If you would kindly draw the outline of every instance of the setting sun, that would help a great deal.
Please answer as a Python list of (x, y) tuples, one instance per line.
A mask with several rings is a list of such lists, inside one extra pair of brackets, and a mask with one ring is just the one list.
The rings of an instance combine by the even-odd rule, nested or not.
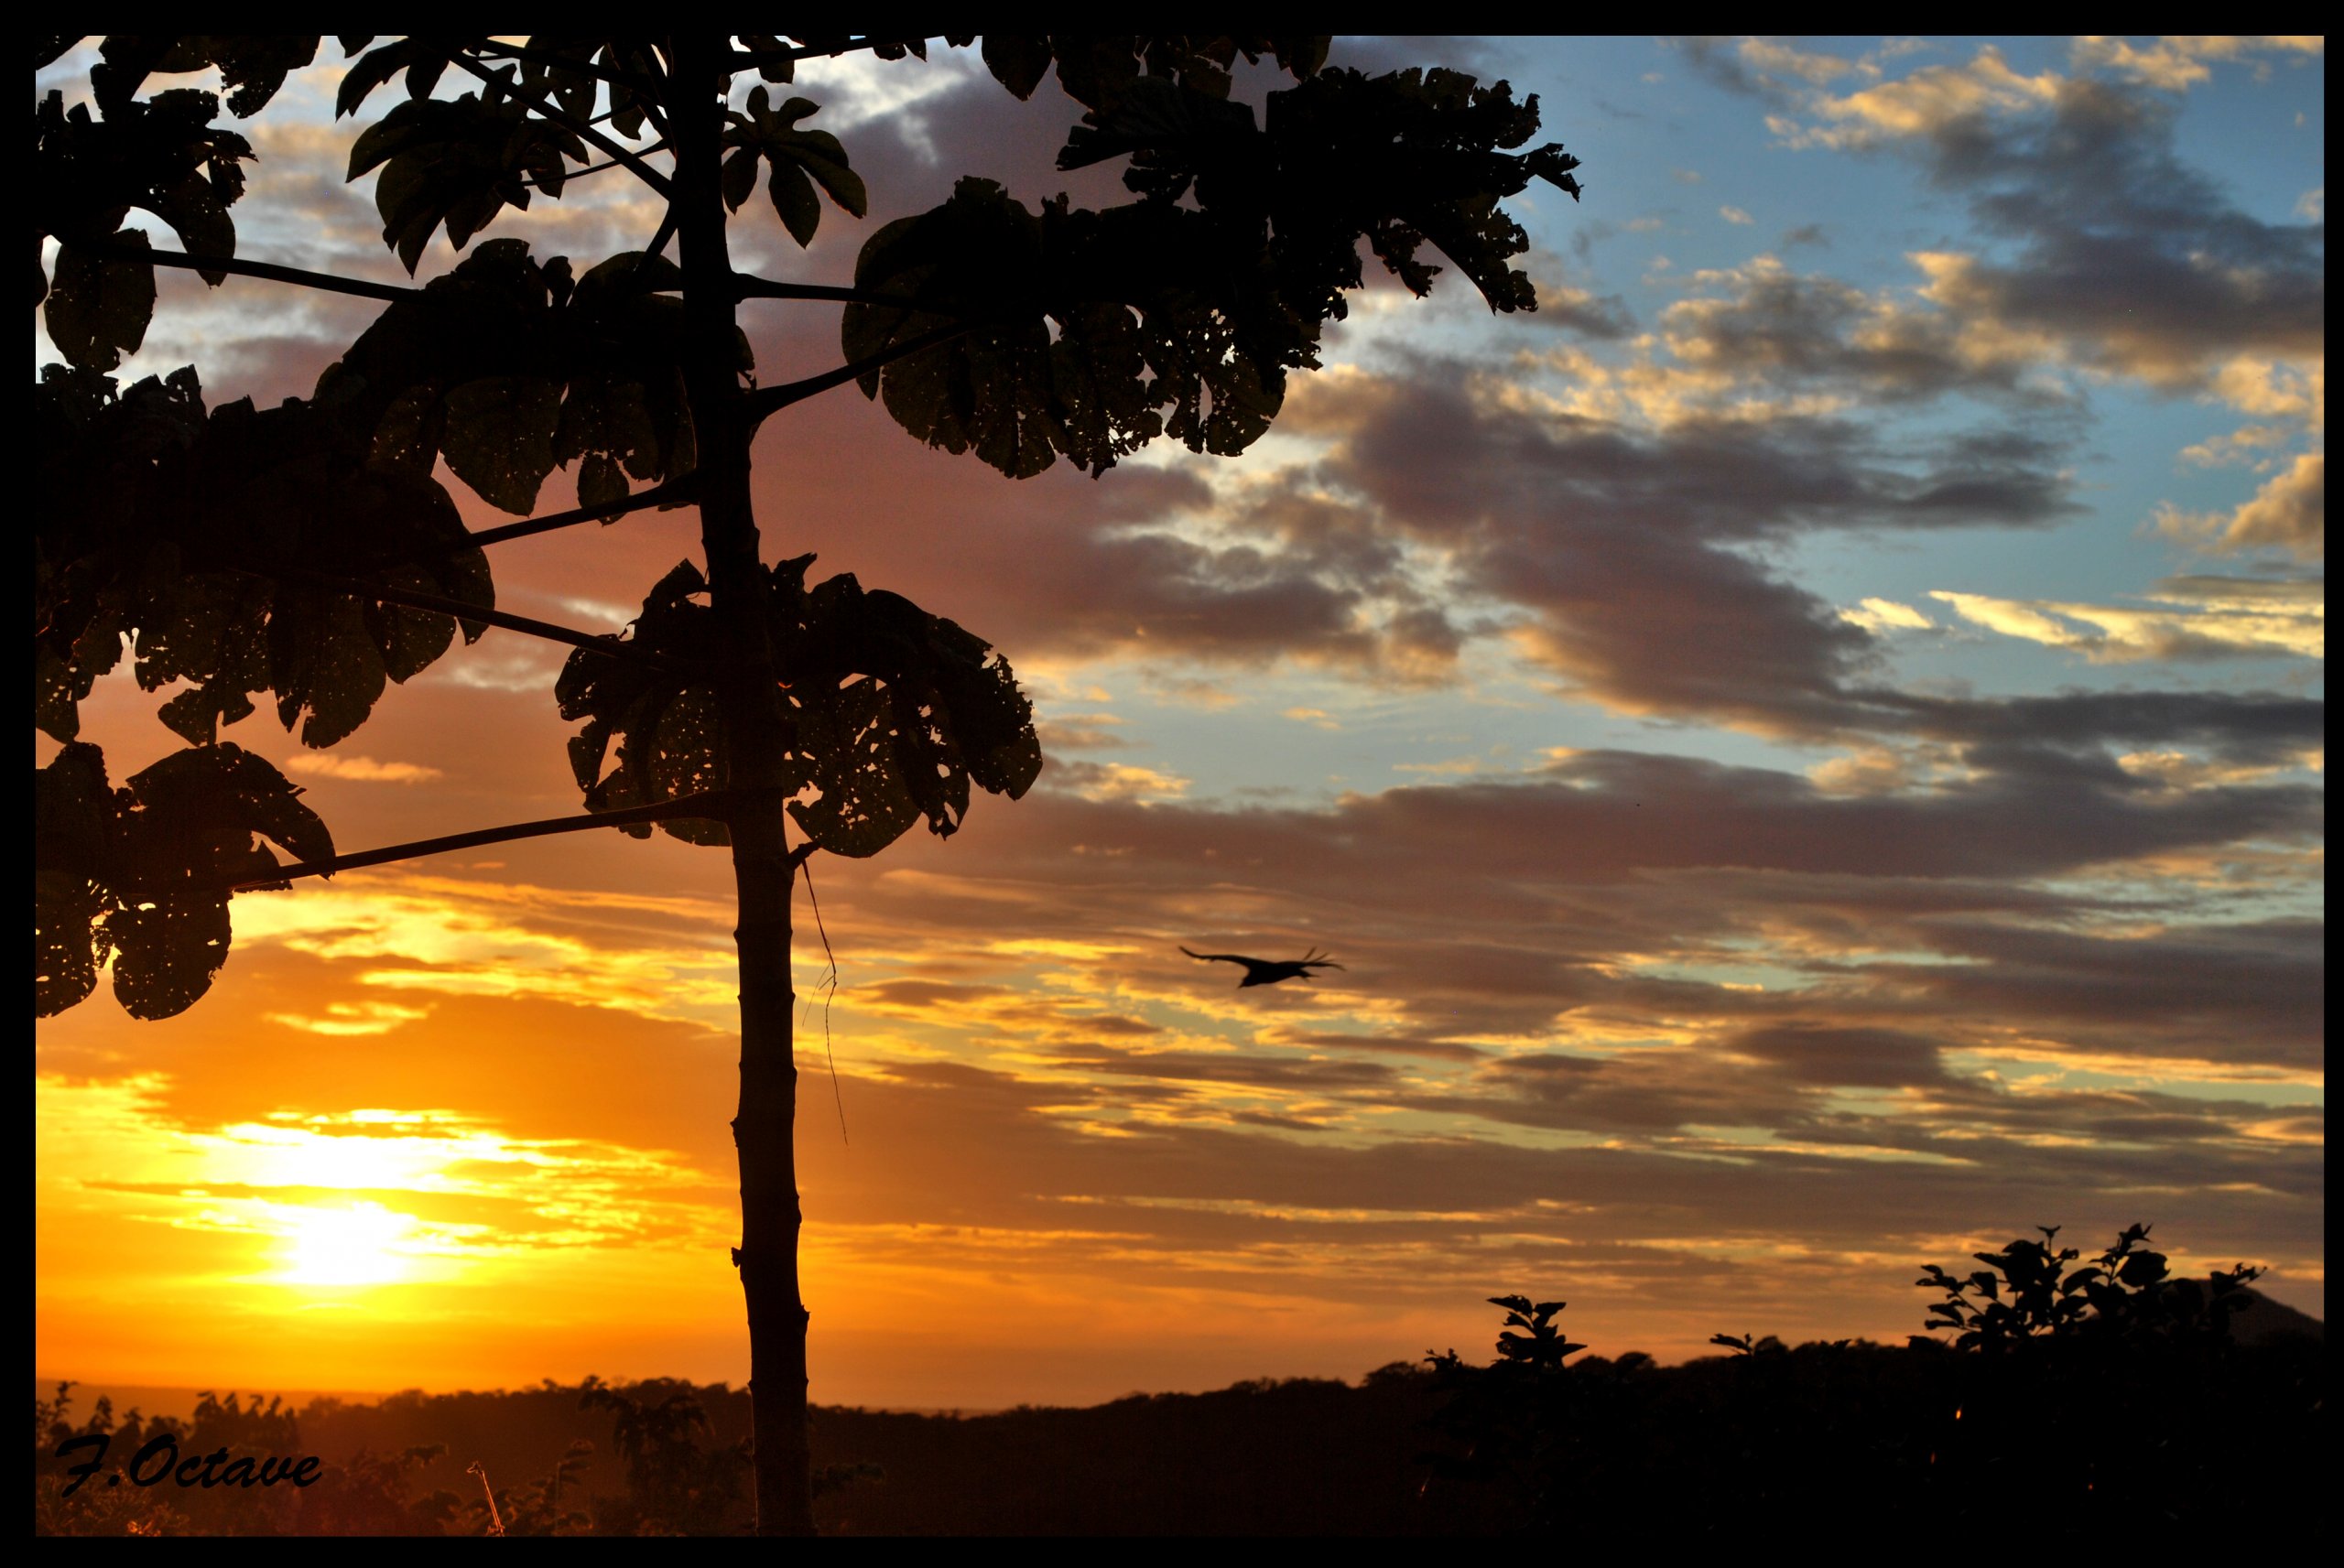
[(345, 1208), (296, 1210), (290, 1218), (283, 1271), (274, 1277), (285, 1283), (320, 1286), (367, 1286), (395, 1283), (409, 1275), (410, 1260), (398, 1250), (398, 1244), (411, 1234), (415, 1222), (375, 1203), (356, 1203)]

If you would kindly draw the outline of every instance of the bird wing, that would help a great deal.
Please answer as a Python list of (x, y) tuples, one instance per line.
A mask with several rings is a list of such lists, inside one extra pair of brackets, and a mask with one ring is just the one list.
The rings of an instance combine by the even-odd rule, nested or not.
[(1181, 946), (1180, 950), (1193, 958), (1204, 961), (1228, 961), (1251, 966), (1260, 961), (1232, 954), (1199, 954)]

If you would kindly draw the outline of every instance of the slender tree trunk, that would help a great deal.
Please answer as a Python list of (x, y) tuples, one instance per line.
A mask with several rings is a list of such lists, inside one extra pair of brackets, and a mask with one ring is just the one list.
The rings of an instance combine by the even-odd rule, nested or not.
[[(793, 1136), (796, 1087), (790, 966), (792, 866), (777, 807), (737, 813), (731, 827), (739, 919), (735, 935), (741, 979), (740, 1098), (733, 1129), (741, 1178), (743, 1234), (736, 1254), (748, 1315), (758, 1532), (762, 1534), (812, 1534), (810, 1463), (807, 1430), (806, 1313), (798, 1286), (798, 1249), (801, 1217), (795, 1175)], [(721, 121), (715, 91), (723, 38), (678, 38), (673, 43), (674, 196), (687, 308), (686, 376), (698, 445), (702, 535), (714, 611), (728, 650), (729, 669), (718, 695), (734, 789), (771, 788), (785, 781), (776, 680), (767, 618), (769, 582), (762, 565), (749, 486), (751, 421), (734, 366), (735, 300), (719, 183)]]

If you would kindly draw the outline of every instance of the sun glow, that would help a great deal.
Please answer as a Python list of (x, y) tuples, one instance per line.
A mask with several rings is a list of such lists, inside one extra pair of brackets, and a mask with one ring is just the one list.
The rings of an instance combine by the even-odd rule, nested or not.
[(411, 1260), (399, 1250), (399, 1243), (408, 1239), (415, 1225), (411, 1218), (373, 1203), (357, 1203), (346, 1208), (304, 1209), (291, 1216), (285, 1268), (275, 1277), (285, 1283), (339, 1286), (389, 1284), (407, 1278)]

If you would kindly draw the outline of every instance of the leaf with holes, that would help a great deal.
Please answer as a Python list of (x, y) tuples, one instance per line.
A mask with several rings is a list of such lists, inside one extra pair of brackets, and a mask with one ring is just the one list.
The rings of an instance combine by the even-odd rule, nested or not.
[(868, 677), (836, 691), (800, 688), (798, 724), (800, 748), (809, 760), (813, 785), (819, 793), (815, 801), (790, 803), (789, 813), (809, 839), (827, 851), (852, 858), (867, 858), (888, 847), (920, 816), (919, 807), (906, 786), (895, 746), (895, 709), (879, 683)]
[(54, 376), (36, 391), (36, 721), (60, 741), (78, 732), (78, 702), (134, 638), (134, 670), (143, 690), (188, 684), (161, 708), (166, 724), (198, 746), (253, 711), (252, 694), (274, 691), (288, 729), (300, 722), (309, 744), (331, 744), (364, 719), (387, 682), (409, 679), (445, 653), (459, 628), (472, 641), (485, 625), (286, 579), (287, 568), (493, 607), (494, 585), (447, 492), (427, 475), (372, 466), (365, 445), (329, 411), (298, 402), (264, 411), (239, 401), (206, 414), (191, 371), (113, 393)]
[(451, 388), (444, 397), (446, 426), (443, 450), (451, 470), (485, 500), (509, 513), (526, 515), (534, 506), (538, 489), (554, 466), (554, 438), (560, 416), (559, 391), (552, 381), (535, 376), (496, 376), (468, 382)]
[(173, 1016), (203, 995), (230, 952), (229, 883), (265, 876), (280, 863), (263, 838), (304, 861), (333, 856), (331, 834), (272, 764), (233, 745), (208, 745), (173, 753), (114, 789), (108, 786), (102, 751), (77, 741), (37, 773), (35, 795), (36, 1015), (50, 1016), (87, 998), (105, 955), (113, 953), (114, 993), (128, 1012), (144, 1020)]

